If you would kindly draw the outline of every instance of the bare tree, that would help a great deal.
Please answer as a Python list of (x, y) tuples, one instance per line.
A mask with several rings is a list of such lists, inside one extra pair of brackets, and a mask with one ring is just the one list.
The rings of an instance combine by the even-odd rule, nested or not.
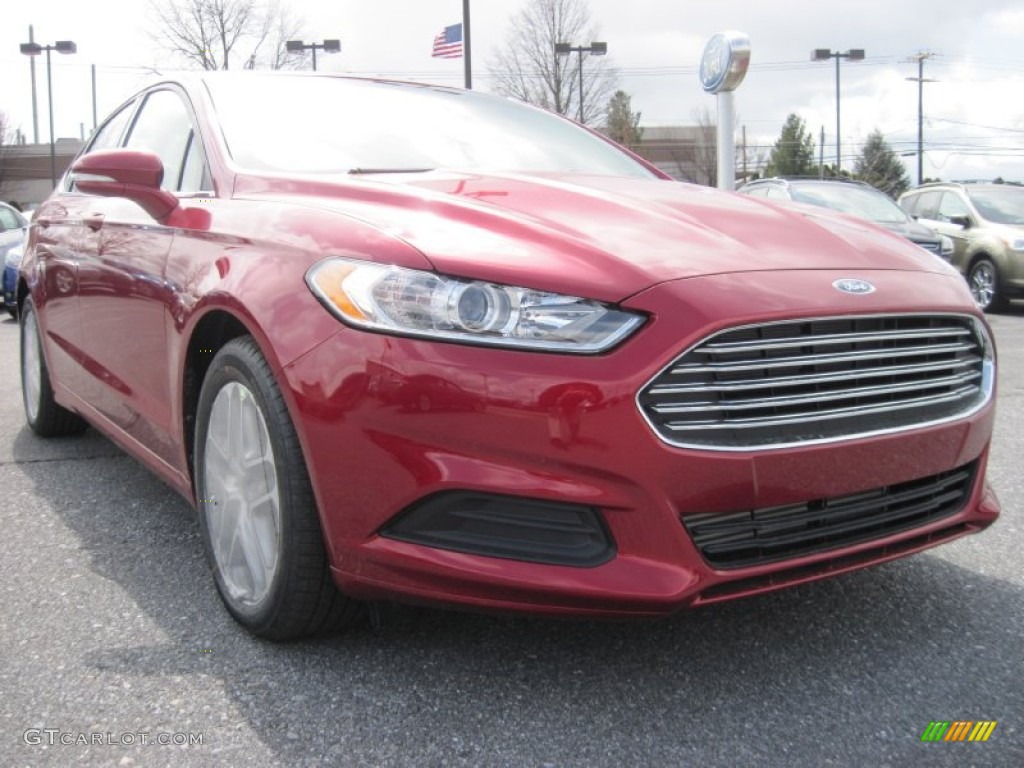
[(712, 186), (717, 186), (717, 121), (708, 108), (704, 106), (693, 111), (692, 115), (695, 127), (695, 142), (683, 150), (683, 161), (690, 165), (694, 170), (696, 183)]
[(277, 10), (266, 17), (268, 24), (268, 33), (266, 37), (266, 42), (269, 46), (267, 59), (269, 68), (274, 70), (293, 69), (301, 65), (306, 57), (305, 51), (301, 54), (289, 53), (286, 48), (287, 41), (303, 38), (304, 21), (301, 17), (297, 16), (284, 6), (277, 6)]
[[(488, 64), (494, 79), (494, 91), (562, 114), (573, 115), (579, 112), (580, 92), (577, 52), (567, 56), (555, 56), (556, 43), (569, 43), (575, 46), (587, 46), (598, 37), (597, 29), (590, 21), (590, 13), (586, 0), (529, 0), (525, 7), (512, 19), (505, 46), (493, 55)], [(601, 119), (617, 83), (617, 74), (607, 57), (584, 55), (582, 59), (583, 75), (583, 122), (590, 123)]]
[(284, 41), (300, 36), (302, 22), (276, 2), (263, 3), (255, 0), (150, 0), (150, 8), (156, 22), (151, 37), (163, 48), (191, 65), (207, 70), (229, 69), (233, 62), (249, 68), (257, 67), (260, 48), (273, 48), (268, 54), (270, 68), (279, 69), (301, 59), (301, 55), (287, 53), (284, 49)]

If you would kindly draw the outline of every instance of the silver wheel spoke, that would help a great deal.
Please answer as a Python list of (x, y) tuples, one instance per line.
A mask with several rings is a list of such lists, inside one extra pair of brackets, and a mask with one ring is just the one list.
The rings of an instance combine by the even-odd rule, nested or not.
[(239, 382), (230, 382), (219, 390), (211, 409), (204, 453), (204, 486), (201, 505), (207, 520), (216, 563), (231, 598), (244, 603), (257, 603), (268, 593), (279, 564), (281, 547), (280, 508), (275, 460), (265, 420), (251, 392)]

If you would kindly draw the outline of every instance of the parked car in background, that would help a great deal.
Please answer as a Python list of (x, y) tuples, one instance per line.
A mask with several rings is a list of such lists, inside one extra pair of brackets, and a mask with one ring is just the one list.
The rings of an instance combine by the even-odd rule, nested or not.
[(790, 207), (674, 181), (612, 142), (560, 116), (510, 100), (461, 89), (303, 73), (219, 72), (184, 76), (151, 86), (122, 105), (100, 127), (34, 219), (19, 280), (23, 392), (27, 423), (41, 437), (71, 433), (95, 425), (195, 505), (214, 580), (226, 609), (252, 633), (278, 640), (351, 623), (362, 600), (405, 600), (486, 610), (583, 616), (650, 616), (773, 590), (893, 559), (985, 529), (1000, 513), (985, 474), (994, 418), (995, 352), (990, 331), (956, 270), (906, 241), (829, 210)]
[(18, 272), (24, 251), (24, 242), (22, 241), (9, 249), (4, 258), (4, 264), (2, 282), (4, 307), (12, 317), (17, 317), (17, 297), (16, 293), (18, 277)]
[(27, 231), (28, 221), (22, 213), (10, 205), (0, 202), (0, 256), (3, 260), (4, 267), (3, 278), (4, 304), (8, 312), (13, 316), (16, 311), (16, 305), (14, 293), (17, 277), (17, 271), (21, 256), (23, 242)]
[(1024, 296), (1024, 186), (1009, 184), (940, 182), (924, 185), (903, 194), (898, 201), (902, 208), (917, 219), (952, 239), (954, 247), (951, 261), (966, 278), (972, 294), (979, 307), (986, 311), (999, 311), (1006, 308), (1011, 298)]
[(827, 208), (868, 220), (906, 238), (925, 249), (947, 260), (952, 256), (953, 242), (911, 218), (886, 194), (863, 182), (844, 179), (829, 179), (785, 178), (779, 177), (755, 180), (744, 185), (738, 191), (745, 194), (776, 200), (788, 200)]

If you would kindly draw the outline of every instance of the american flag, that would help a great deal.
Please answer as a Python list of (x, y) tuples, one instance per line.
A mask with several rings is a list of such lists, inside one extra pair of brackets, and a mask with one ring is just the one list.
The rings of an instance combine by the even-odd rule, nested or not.
[(460, 23), (446, 27), (434, 38), (433, 45), (432, 57), (441, 58), (461, 58), (463, 54), (462, 31), (462, 24)]

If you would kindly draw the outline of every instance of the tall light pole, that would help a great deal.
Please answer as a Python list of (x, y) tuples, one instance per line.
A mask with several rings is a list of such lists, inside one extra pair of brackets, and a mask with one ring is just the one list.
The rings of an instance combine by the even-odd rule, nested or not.
[(918, 65), (918, 75), (916, 78), (910, 77), (905, 79), (912, 81), (918, 82), (918, 132), (917, 155), (917, 181), (918, 185), (923, 184), (923, 84), (926, 82), (937, 82), (932, 79), (924, 79), (923, 72), (924, 61), (935, 54), (928, 52), (921, 52), (914, 56), (910, 57), (910, 61), (916, 61)]
[(578, 120), (582, 125), (584, 122), (584, 92), (582, 58), (583, 53), (586, 52), (595, 56), (602, 56), (607, 54), (607, 42), (593, 42), (588, 46), (574, 46), (570, 43), (560, 43), (555, 44), (555, 51), (556, 57), (570, 54), (575, 51), (578, 55), (579, 95), (578, 116)]
[(63, 40), (51, 45), (44, 46), (34, 42), (20, 44), (20, 52), (25, 55), (36, 56), (42, 52), (46, 52), (48, 98), (49, 118), (50, 148), (51, 181), (52, 185), (56, 186), (55, 140), (53, 110), (51, 65), (50, 51), (55, 50), (62, 54), (73, 54), (77, 52), (77, 46), (73, 41)]
[(862, 61), (865, 57), (865, 49), (850, 49), (846, 52), (832, 51), (828, 49), (814, 49), (811, 56), (811, 61), (822, 61), (834, 58), (836, 62), (835, 73), (836, 95), (836, 171), (838, 176), (841, 169), (841, 146), (840, 131), (841, 127), (840, 116), (840, 59), (845, 58), (851, 61)]
[(316, 55), (317, 48), (327, 53), (337, 53), (341, 51), (340, 39), (325, 39), (322, 44), (315, 43), (305, 44), (301, 41), (286, 41), (286, 51), (290, 53), (300, 53), (306, 50), (312, 51), (312, 70), (317, 72)]

